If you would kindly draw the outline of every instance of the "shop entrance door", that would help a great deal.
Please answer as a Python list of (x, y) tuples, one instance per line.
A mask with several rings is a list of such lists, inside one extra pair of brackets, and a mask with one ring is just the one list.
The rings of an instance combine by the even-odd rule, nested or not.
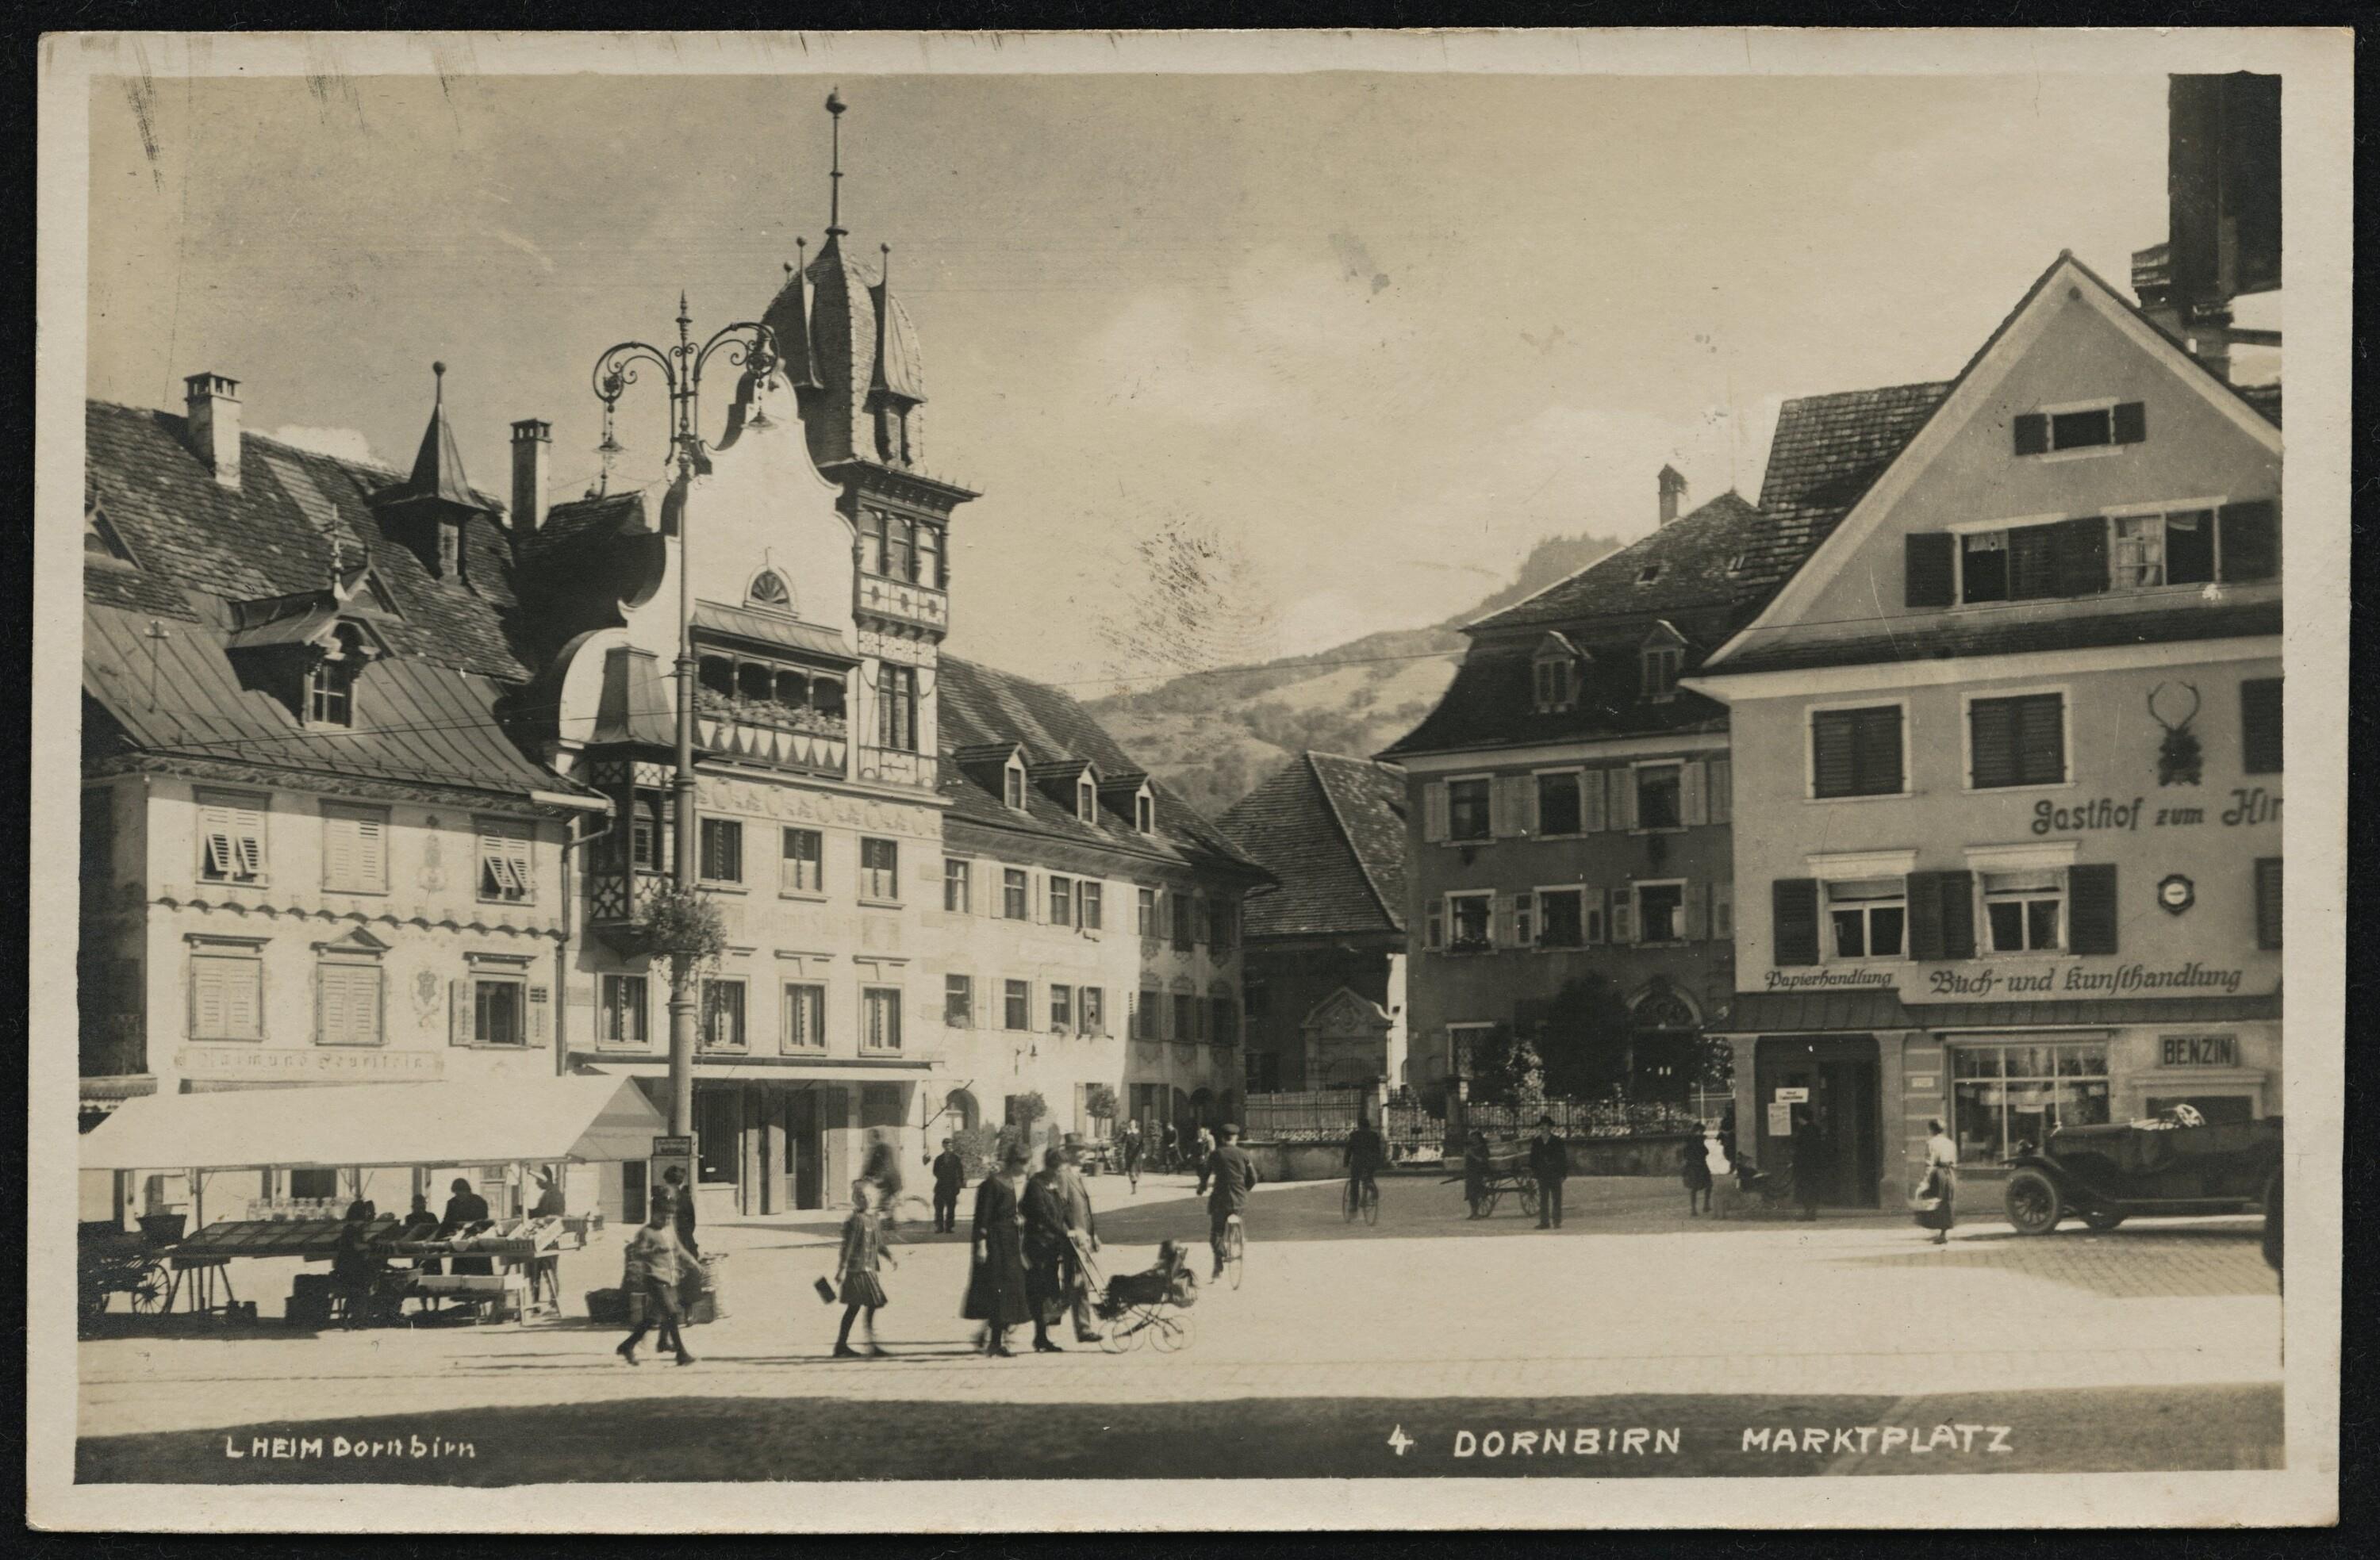
[[(1797, 1181), (1816, 1185), (1820, 1205), (1870, 1207), (1877, 1205), (1881, 1137), (1877, 1052), (1874, 1037), (1865, 1036), (1762, 1037), (1756, 1046), (1757, 1143), (1754, 1160), (1765, 1170), (1790, 1168)], [(1791, 1127), (1806, 1119), (1815, 1121), (1816, 1152), (1808, 1165), (1797, 1163)]]
[(804, 1088), (794, 1093), (789, 1102), (788, 1151), (792, 1165), (794, 1206), (800, 1209), (817, 1209), (822, 1206), (821, 1192), (823, 1175), (819, 1112), (819, 1093), (813, 1088)]

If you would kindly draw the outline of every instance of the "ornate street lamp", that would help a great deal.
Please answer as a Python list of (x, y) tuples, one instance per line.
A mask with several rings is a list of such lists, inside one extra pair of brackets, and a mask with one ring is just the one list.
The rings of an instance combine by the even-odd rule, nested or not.
[[(605, 466), (621, 448), (613, 431), (615, 405), (647, 364), (659, 371), (669, 393), (670, 441), (679, 502), (677, 505), (679, 604), (674, 768), (672, 787), (674, 809), (674, 880), (680, 890), (692, 890), (698, 882), (698, 834), (693, 744), (698, 667), (691, 640), (692, 595), (688, 490), (692, 478), (710, 469), (699, 433), (698, 392), (712, 355), (724, 352), (724, 362), (765, 379), (778, 359), (772, 333), (766, 324), (744, 320), (723, 327), (698, 347), (692, 341), (686, 299), (681, 293), (676, 345), (663, 348), (635, 340), (616, 344), (599, 356), (592, 375), (593, 391), (603, 405)], [(669, 1005), (671, 1029), (669, 1060), (671, 1133), (684, 1137), (693, 1133), (693, 1062), (697, 1040), (697, 1007), (691, 981), (674, 980)], [(749, 427), (766, 427), (765, 417), (756, 417)]]

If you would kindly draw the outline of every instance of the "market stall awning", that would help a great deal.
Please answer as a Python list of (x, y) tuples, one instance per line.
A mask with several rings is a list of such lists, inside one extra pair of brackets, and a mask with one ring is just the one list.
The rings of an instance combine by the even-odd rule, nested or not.
[(197, 1094), (158, 1094), (128, 1100), (80, 1139), (80, 1167), (90, 1170), (158, 1170), (423, 1166), (644, 1159), (668, 1123), (628, 1079), (589, 1075), (513, 1080), (288, 1088)]
[[(696, 1082), (771, 1082), (780, 1083), (872, 1082), (895, 1082), (920, 1081), (938, 1072), (937, 1063), (924, 1058), (789, 1058), (750, 1059), (732, 1062), (704, 1061), (693, 1070)], [(669, 1074), (666, 1061), (622, 1061), (606, 1058), (580, 1064), (593, 1070), (593, 1075), (619, 1078), (662, 1078)]]

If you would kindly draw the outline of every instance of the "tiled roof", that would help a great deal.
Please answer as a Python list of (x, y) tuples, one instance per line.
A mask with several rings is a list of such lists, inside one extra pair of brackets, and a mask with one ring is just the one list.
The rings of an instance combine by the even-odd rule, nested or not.
[(1137, 833), (1129, 817), (1103, 805), (1099, 825), (1088, 825), (1038, 788), (1028, 787), (1023, 814), (1007, 808), (996, 788), (997, 778), (960, 760), (961, 754), (1013, 742), (1024, 745), (1028, 764), (1068, 758), (1086, 758), (1106, 775), (1143, 768), (1074, 697), (1059, 689), (944, 654), (936, 671), (941, 756), (941, 792), (952, 799), (953, 818), (1006, 829), (1023, 829), (1060, 840), (1129, 853), (1160, 857), (1195, 866), (1261, 877), (1263, 869), (1242, 854), (1217, 828), (1161, 782), (1153, 781), (1157, 833)]
[(1952, 387), (1949, 381), (1798, 398), (1783, 404), (1774, 435), (1761, 494), (1760, 510), (1769, 522), (1752, 544), (1744, 574), (1747, 584), (1766, 589), (1781, 585), (1825, 538), (1918, 431)]
[(1719, 664), (1722, 673), (1753, 673), (1831, 666), (2076, 650), (2138, 644), (2179, 643), (2216, 638), (2278, 635), (2283, 623), (2279, 601), (2241, 603), (2202, 602), (2127, 612), (2010, 620), (1983, 615), (1902, 619), (1890, 632), (1853, 638), (1793, 642), (1750, 649)]
[[(1730, 561), (1757, 545), (1766, 522), (1761, 512), (1730, 490), (1651, 534), (1527, 599), (1468, 624), (1466, 632), (1479, 633), (1533, 625), (1568, 624), (1584, 620), (1638, 613), (1658, 614), (1737, 601), (1745, 593), (1743, 580), (1727, 571)], [(1656, 576), (1646, 584), (1636, 583), (1650, 569)]]
[(1246, 929), (1251, 937), (1401, 933), (1405, 892), (1405, 782), (1401, 770), (1366, 759), (1307, 751), (1282, 767), (1226, 813), (1219, 825), (1245, 853), (1270, 870), (1281, 887), (1246, 901)]
[[(1651, 702), (1641, 697), (1642, 671), (1633, 643), (1644, 636), (1640, 630), (1625, 647), (1598, 647), (1585, 669), (1581, 699), (1567, 711), (1541, 712), (1536, 706), (1532, 647), (1527, 641), (1500, 647), (1476, 646), (1464, 659), (1439, 704), (1418, 726), (1378, 756), (1385, 759), (1405, 755), (1725, 729), (1726, 708), (1695, 693), (1682, 690), (1668, 701)], [(1699, 656), (1690, 650), (1685, 663), (1690, 673)]]
[(82, 686), (101, 729), (90, 740), (100, 750), (128, 747), (253, 768), (512, 794), (577, 788), (530, 761), (505, 733), (499, 720), (505, 688), (486, 677), (423, 659), (389, 656), (373, 660), (356, 680), (357, 726), (352, 730), (309, 730), (271, 693), (245, 687), (225, 647), (223, 632), (201, 623), (176, 622), (152, 635), (152, 614), (86, 602)]
[(326, 586), (336, 556), (349, 565), (366, 553), (399, 615), (381, 625), (393, 656), (422, 658), (513, 682), (528, 679), (529, 654), (516, 617), (508, 540), (484, 494), (478, 500), (490, 513), (471, 513), (464, 527), (465, 583), (438, 580), (369, 502), (401, 480), (387, 469), (307, 451), (251, 434), (242, 436), (241, 487), (223, 488), (184, 443), (182, 417), (95, 401), (87, 403), (87, 479), (104, 513), (151, 578), (128, 580), (125, 570), (93, 562), (84, 571), (90, 601), (161, 614), (178, 603), (180, 615), (200, 616), (202, 604), (181, 599), (188, 592), (236, 601), (302, 594)]
[(539, 557), (585, 539), (608, 538), (622, 535), (650, 532), (645, 494), (639, 490), (575, 500), (552, 505), (540, 527), (524, 540), (522, 550), (524, 560)]

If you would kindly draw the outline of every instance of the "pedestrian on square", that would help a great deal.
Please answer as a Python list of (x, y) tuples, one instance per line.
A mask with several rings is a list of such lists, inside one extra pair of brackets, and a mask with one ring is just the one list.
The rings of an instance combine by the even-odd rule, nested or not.
[(1123, 1170), (1133, 1192), (1136, 1195), (1142, 1149), (1142, 1135), (1137, 1121), (1127, 1119), (1119, 1137), (1119, 1145)]
[(693, 1191), (683, 1168), (674, 1164), (664, 1171), (660, 1197), (665, 1200), (673, 1214), (673, 1227), (685, 1255), (697, 1261), (700, 1259), (700, 1249), (696, 1238), (697, 1217)]
[(1217, 1141), (1213, 1133), (1203, 1124), (1198, 1127), (1193, 1151), (1198, 1177), (1196, 1194), (1203, 1197), (1208, 1193), (1209, 1181), (1208, 1164), (1217, 1147)]
[(1537, 1184), (1540, 1206), (1538, 1229), (1561, 1227), (1563, 1189), (1570, 1168), (1566, 1146), (1556, 1132), (1553, 1119), (1549, 1114), (1541, 1116), (1536, 1133), (1531, 1143), (1528, 1160), (1530, 1170)]
[(1929, 1134), (1925, 1146), (1925, 1167), (1918, 1195), (1921, 1205), (1915, 1218), (1920, 1227), (1934, 1230), (1932, 1244), (1947, 1244), (1948, 1233), (1955, 1225), (1958, 1151), (1941, 1119), (1929, 1119), (1926, 1124)]
[(1061, 1352), (1062, 1348), (1049, 1336), (1049, 1326), (1065, 1314), (1072, 1295), (1075, 1251), (1066, 1222), (1061, 1184), (1062, 1151), (1054, 1145), (1049, 1151), (1042, 1168), (1029, 1179), (1022, 1198), (1024, 1252), (1027, 1294), (1034, 1333), (1033, 1347), (1037, 1352)]
[(1488, 1183), (1493, 1169), (1492, 1154), (1484, 1130), (1473, 1129), (1463, 1150), (1465, 1197), (1470, 1208), (1468, 1217), (1475, 1219), (1487, 1216)]
[(674, 1228), (672, 1210), (666, 1202), (657, 1199), (648, 1220), (630, 1240), (624, 1253), (624, 1289), (632, 1294), (641, 1292), (645, 1300), (642, 1317), (615, 1352), (630, 1365), (639, 1364), (635, 1350), (650, 1331), (659, 1328), (658, 1348), (674, 1352), (680, 1366), (697, 1362), (681, 1339), (678, 1288), (685, 1253)]
[(904, 1179), (899, 1167), (897, 1152), (890, 1137), (880, 1132), (868, 1149), (861, 1178), (876, 1188), (879, 1207), (889, 1216), (904, 1188)]
[(1221, 1143), (1202, 1164), (1201, 1183), (1211, 1182), (1212, 1191), (1208, 1198), (1211, 1246), (1214, 1258), (1213, 1278), (1222, 1277), (1227, 1227), (1232, 1215), (1245, 1214), (1250, 1191), (1260, 1179), (1253, 1159), (1238, 1145), (1239, 1127), (1228, 1122), (1221, 1128)]
[(897, 1267), (897, 1261), (886, 1247), (883, 1215), (871, 1201), (859, 1200), (844, 1223), (838, 1265), (839, 1296), (845, 1307), (833, 1352), (836, 1357), (856, 1358), (859, 1352), (850, 1347), (849, 1338), (854, 1322), (864, 1311), (868, 1340), (867, 1356), (881, 1358), (886, 1353), (877, 1343), (874, 1321), (877, 1312), (890, 1302), (880, 1281), (880, 1264), (887, 1262)]
[[(559, 1254), (555, 1252), (543, 1252), (532, 1258), (529, 1272), (532, 1301), (541, 1295), (552, 1304), (556, 1314), (560, 1312)], [(566, 1214), (566, 1201), (557, 1174), (551, 1167), (537, 1172), (540, 1192), (532, 1211), (537, 1220), (558, 1220)]]
[(1743, 1177), (1744, 1166), (1731, 1157), (1726, 1137), (1722, 1133), (1711, 1135), (1703, 1141), (1706, 1163), (1712, 1183), (1710, 1208), (1715, 1219), (1728, 1219), (1749, 1202)]
[(963, 1318), (986, 1324), (979, 1343), (987, 1355), (1004, 1359), (1013, 1355), (1006, 1342), (1007, 1328), (1031, 1319), (1023, 1254), (1021, 1203), (1029, 1152), (1022, 1142), (1012, 1140), (1002, 1144), (999, 1173), (986, 1177), (978, 1188), (973, 1216), (970, 1278), (962, 1311)]
[(1093, 1324), (1089, 1276), (1084, 1255), (1100, 1251), (1094, 1210), (1087, 1180), (1080, 1168), (1084, 1149), (1080, 1134), (1069, 1133), (1058, 1170), (1062, 1207), (1075, 1252), (1070, 1293), (1075, 1336), (1078, 1343), (1098, 1343), (1100, 1336)]
[(1792, 1189), (1804, 1223), (1815, 1221), (1819, 1203), (1817, 1169), (1825, 1150), (1813, 1107), (1796, 1106), (1792, 1133)]
[(1689, 1216), (1709, 1211), (1713, 1179), (1707, 1155), (1710, 1140), (1707, 1136), (1699, 1135), (1685, 1140), (1682, 1153), (1682, 1178), (1689, 1197)]
[(934, 1228), (936, 1233), (954, 1232), (957, 1203), (965, 1183), (965, 1161), (953, 1147), (953, 1139), (946, 1138), (941, 1141), (941, 1153), (932, 1161)]

